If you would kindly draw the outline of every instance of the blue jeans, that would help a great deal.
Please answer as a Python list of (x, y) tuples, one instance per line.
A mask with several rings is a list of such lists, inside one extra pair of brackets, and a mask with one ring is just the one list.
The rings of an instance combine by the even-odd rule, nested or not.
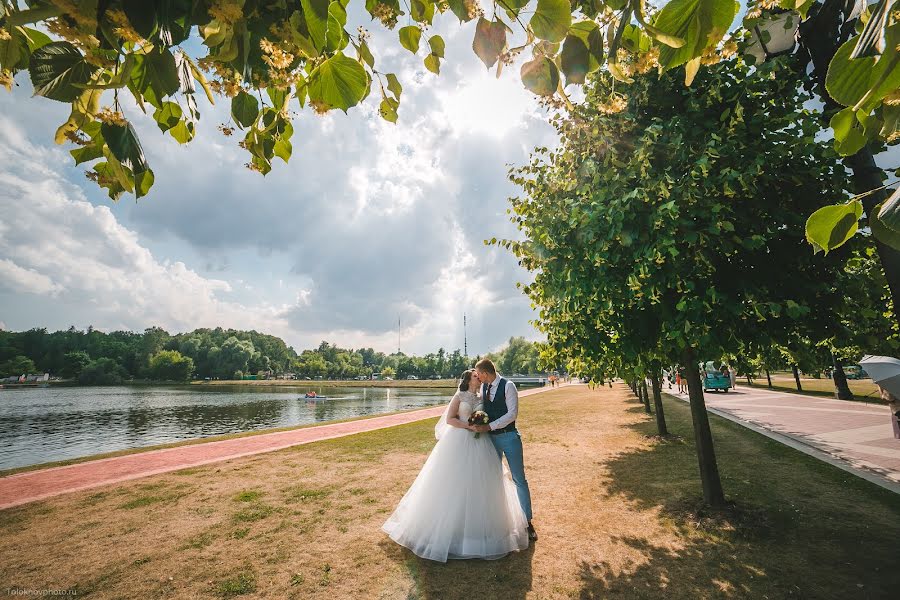
[(516, 486), (518, 498), (522, 509), (528, 521), (532, 521), (532, 512), (530, 490), (525, 476), (523, 450), (520, 434), (516, 431), (497, 434), (489, 434), (500, 459), (505, 455), (514, 482)]

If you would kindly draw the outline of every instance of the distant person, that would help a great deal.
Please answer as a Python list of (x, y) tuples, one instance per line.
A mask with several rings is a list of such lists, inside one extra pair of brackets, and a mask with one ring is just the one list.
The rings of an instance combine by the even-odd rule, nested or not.
[(736, 388), (736, 382), (737, 372), (735, 368), (733, 367), (729, 367), (729, 375), (731, 388), (734, 389)]

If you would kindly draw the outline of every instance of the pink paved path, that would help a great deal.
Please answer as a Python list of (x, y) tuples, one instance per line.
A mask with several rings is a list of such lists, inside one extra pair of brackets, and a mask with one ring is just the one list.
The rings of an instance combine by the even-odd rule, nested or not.
[[(293, 446), (405, 424), (440, 416), (446, 406), (441, 406), (341, 423), (337, 423), (178, 447), (168, 448), (21, 473), (0, 478), (0, 510), (67, 493), (191, 467), (273, 451)], [(522, 397), (554, 389), (546, 387), (519, 391)]]
[[(706, 392), (705, 399), (708, 408), (717, 410), (767, 430), (773, 431), (820, 451), (853, 468), (871, 473), (894, 484), (892, 490), (900, 483), (900, 441), (893, 437), (889, 409), (884, 405), (847, 401), (739, 386), (727, 393)], [(673, 394), (686, 400), (686, 395)]]

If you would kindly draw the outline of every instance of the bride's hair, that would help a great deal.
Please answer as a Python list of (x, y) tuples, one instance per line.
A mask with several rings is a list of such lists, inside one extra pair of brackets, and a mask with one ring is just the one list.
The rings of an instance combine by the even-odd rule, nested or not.
[(459, 386), (459, 391), (468, 391), (471, 379), (475, 369), (468, 369), (462, 373)]

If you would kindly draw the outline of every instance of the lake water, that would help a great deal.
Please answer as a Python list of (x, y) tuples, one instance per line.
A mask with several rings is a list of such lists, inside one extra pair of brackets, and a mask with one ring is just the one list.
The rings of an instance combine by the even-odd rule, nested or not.
[[(91, 455), (100, 453), (231, 433), (308, 424), (431, 406), (448, 402), (454, 389), (334, 387), (320, 388), (307, 386), (302, 388), (194, 385), (178, 386), (50, 387), (46, 388), (0, 389), (0, 470)], [(301, 396), (311, 389), (330, 398), (326, 400), (307, 400)]]

